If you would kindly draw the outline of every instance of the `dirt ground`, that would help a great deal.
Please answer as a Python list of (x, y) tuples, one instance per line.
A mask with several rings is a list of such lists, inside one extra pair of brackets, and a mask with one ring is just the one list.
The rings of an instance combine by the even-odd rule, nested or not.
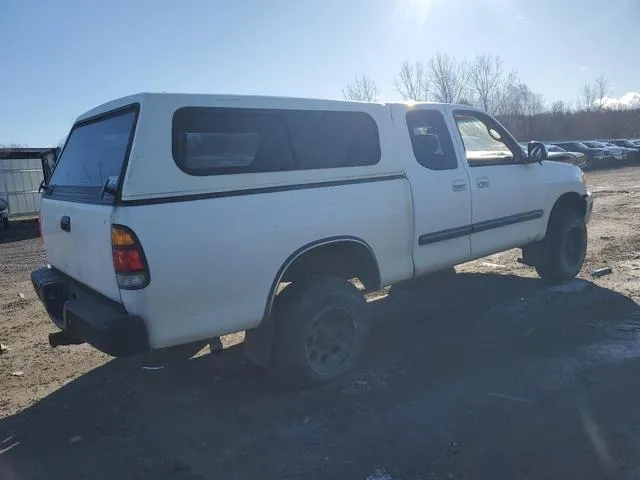
[[(226, 338), (223, 355), (202, 354), (182, 366), (160, 363), (152, 356), (115, 360), (87, 346), (49, 348), (46, 335), (54, 331), (31, 287), (28, 273), (46, 260), (33, 223), (16, 224), (0, 238), (0, 341), (9, 349), (0, 355), (0, 479), (271, 479), (307, 478), (412, 480), (438, 478), (543, 479), (640, 478), (640, 198), (640, 167), (613, 171), (588, 173), (588, 182), (596, 198), (587, 262), (579, 280), (554, 289), (536, 278), (534, 270), (516, 263), (518, 252), (511, 251), (460, 266), (457, 275), (437, 282), (421, 280), (372, 296), (373, 329), (365, 357), (356, 371), (343, 381), (314, 390), (289, 392), (274, 384), (243, 358), (240, 336)], [(592, 279), (589, 272), (603, 266), (612, 266), (613, 274)]]

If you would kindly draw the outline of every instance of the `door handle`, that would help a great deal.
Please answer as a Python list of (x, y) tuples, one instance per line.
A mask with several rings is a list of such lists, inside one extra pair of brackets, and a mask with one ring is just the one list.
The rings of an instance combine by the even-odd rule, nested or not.
[(489, 187), (490, 184), (489, 179), (488, 177), (479, 177), (476, 179), (477, 183), (477, 187), (480, 188), (485, 188)]
[(456, 180), (452, 182), (452, 190), (455, 191), (461, 191), (466, 189), (466, 182), (462, 180)]
[(60, 226), (63, 231), (70, 232), (71, 228), (71, 222), (70, 217), (65, 215), (66, 216), (62, 216), (60, 222)]

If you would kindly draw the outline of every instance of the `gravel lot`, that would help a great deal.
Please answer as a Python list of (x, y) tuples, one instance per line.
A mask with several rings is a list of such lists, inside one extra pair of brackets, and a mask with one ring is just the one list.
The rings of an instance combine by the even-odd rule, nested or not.
[[(443, 478), (524, 479), (640, 478), (640, 203), (640, 167), (587, 174), (597, 201), (590, 229), (590, 246), (581, 281), (572, 282), (557, 290), (537, 279), (533, 270), (515, 262), (519, 252), (511, 251), (460, 266), (456, 276), (411, 282), (371, 296), (369, 305), (375, 322), (367, 353), (356, 372), (342, 382), (309, 391), (287, 391), (275, 385), (242, 357), (241, 335), (226, 337), (224, 355), (202, 354), (183, 365), (163, 364), (154, 356), (115, 360), (86, 346), (49, 348), (46, 334), (54, 331), (32, 289), (28, 273), (46, 260), (33, 223), (16, 224), (0, 238), (0, 341), (11, 349), (0, 355), (0, 479), (265, 479), (288, 478), (349, 479), (383, 478), (381, 470), (394, 480)], [(594, 279), (588, 273), (601, 266), (612, 266), (612, 275)], [(144, 366), (164, 366), (152, 371)]]

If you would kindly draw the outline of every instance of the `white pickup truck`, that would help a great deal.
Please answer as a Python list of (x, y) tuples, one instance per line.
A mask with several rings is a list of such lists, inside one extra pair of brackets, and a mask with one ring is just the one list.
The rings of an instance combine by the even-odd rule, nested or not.
[(285, 98), (179, 94), (139, 94), (109, 102), (82, 115), (72, 129), (43, 193), (40, 220), (49, 265), (32, 272), (33, 285), (59, 331), (49, 337), (52, 346), (86, 342), (116, 357), (215, 338), (221, 335), (246, 330), (245, 347), (250, 358), (286, 379), (309, 384), (327, 381), (347, 371), (358, 354), (367, 324), (364, 291), (356, 287), (355, 277), (369, 291), (514, 247), (523, 248), (523, 262), (534, 267), (543, 278), (558, 282), (575, 276), (581, 268), (587, 247), (586, 226), (593, 206), (581, 171), (573, 165), (548, 161), (544, 144), (531, 141), (527, 153), (493, 117), (468, 106), (429, 103), (383, 104)]

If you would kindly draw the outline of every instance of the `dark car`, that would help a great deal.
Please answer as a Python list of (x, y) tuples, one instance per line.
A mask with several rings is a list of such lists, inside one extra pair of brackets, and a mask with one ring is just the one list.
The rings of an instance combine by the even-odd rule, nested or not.
[(640, 142), (633, 143), (634, 141), (623, 139), (614, 139), (609, 141), (609, 143), (613, 144), (620, 147), (626, 148), (629, 153), (629, 157), (636, 160), (640, 160)]
[(614, 159), (618, 160), (622, 160), (626, 159), (626, 149), (621, 148), (613, 145), (609, 145), (600, 141), (594, 140), (586, 140), (581, 142), (586, 146), (590, 148), (595, 148), (602, 149), (608, 152)]
[(636, 149), (636, 150), (640, 149), (640, 147), (636, 144), (629, 140), (623, 139), (614, 139), (607, 141), (610, 143), (616, 145), (620, 147)]
[(553, 144), (562, 148), (568, 151), (571, 151), (585, 153), (589, 158), (610, 159), (613, 157), (608, 150), (604, 148), (596, 148), (590, 147), (581, 142), (573, 141), (568, 142), (554, 142)]
[[(573, 164), (580, 167), (585, 166), (588, 160), (585, 154), (578, 152), (569, 152), (559, 147), (550, 144), (546, 144), (548, 154), (547, 159), (549, 160)], [(528, 142), (519, 142), (520, 145), (526, 154), (528, 147)]]
[(588, 158), (586, 154), (582, 152), (569, 151), (557, 145), (551, 144), (546, 145), (550, 156), (554, 156), (559, 159), (568, 163), (574, 164), (582, 168), (588, 166)]
[(604, 166), (614, 158), (608, 150), (600, 148), (591, 148), (578, 141), (569, 141), (567, 142), (555, 142), (552, 144), (572, 152), (579, 152), (584, 154), (587, 156), (588, 160), (587, 164), (585, 168), (595, 168)]

